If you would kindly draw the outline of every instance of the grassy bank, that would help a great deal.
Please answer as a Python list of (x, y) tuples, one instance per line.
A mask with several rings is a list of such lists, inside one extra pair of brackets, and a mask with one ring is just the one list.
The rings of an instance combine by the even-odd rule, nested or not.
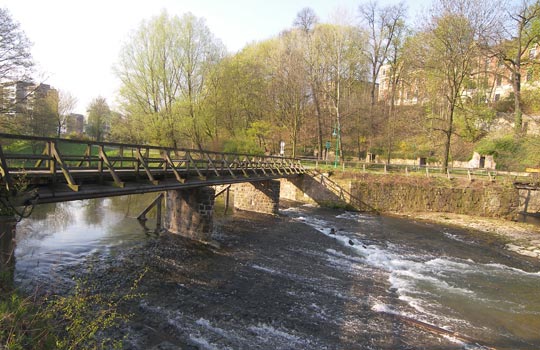
[(96, 286), (86, 282), (78, 281), (71, 294), (60, 296), (56, 295), (48, 296), (28, 295), (14, 288), (5, 288), (0, 291), (0, 349), (11, 350), (40, 349), (46, 350), (53, 349), (65, 350), (82, 349), (122, 349), (123, 339), (116, 339), (102, 336), (103, 332), (118, 327), (127, 320), (127, 315), (121, 312), (122, 305), (126, 301), (141, 296), (135, 292), (144, 273), (133, 283), (129, 292), (121, 295), (115, 294), (104, 294), (98, 291)]

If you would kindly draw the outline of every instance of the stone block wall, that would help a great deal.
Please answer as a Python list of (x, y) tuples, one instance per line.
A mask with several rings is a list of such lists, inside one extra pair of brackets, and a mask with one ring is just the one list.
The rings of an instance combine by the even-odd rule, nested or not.
[(214, 202), (215, 190), (211, 187), (202, 187), (200, 188), (177, 190), (169, 190), (166, 194), (166, 204), (165, 227), (169, 232), (178, 234), (196, 240), (209, 241), (213, 230), (213, 224)]
[[(305, 203), (327, 205), (333, 203), (344, 203), (344, 199), (323, 184), (318, 174), (316, 178), (309, 175), (305, 175), (299, 177), (287, 179), (281, 179), (281, 198), (297, 201)], [(339, 184), (345, 191), (345, 197), (350, 188), (350, 181), (348, 180), (344, 182), (339, 180)]]
[(280, 181), (274, 180), (268, 180), (249, 183), (242, 183), (233, 185), (234, 197), (234, 208), (236, 209), (256, 212), (270, 214), (277, 214), (279, 209), (280, 187)]
[(443, 212), (490, 217), (498, 217), (510, 219), (515, 218), (519, 211), (520, 203), (517, 190), (511, 187), (490, 183), (466, 187), (439, 184), (433, 180), (420, 181), (394, 176), (392, 180), (381, 177), (366, 177), (362, 180), (351, 181), (351, 191), (354, 195), (382, 212)]
[(524, 213), (531, 214), (536, 214), (534, 215), (540, 214), (540, 191), (537, 190), (525, 189), (518, 190), (520, 202), (520, 211)]

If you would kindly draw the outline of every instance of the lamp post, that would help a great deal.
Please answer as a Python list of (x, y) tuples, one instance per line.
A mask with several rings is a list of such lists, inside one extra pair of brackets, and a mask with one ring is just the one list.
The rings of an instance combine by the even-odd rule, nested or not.
[(338, 160), (340, 156), (339, 148), (340, 144), (340, 127), (339, 123), (337, 123), (337, 127), (338, 128), (334, 127), (332, 135), (334, 137), (336, 137), (336, 146), (335, 155), (334, 168), (337, 168)]

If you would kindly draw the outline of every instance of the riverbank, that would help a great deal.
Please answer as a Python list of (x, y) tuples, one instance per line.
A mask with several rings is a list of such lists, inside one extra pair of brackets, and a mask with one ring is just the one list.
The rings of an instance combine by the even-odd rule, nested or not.
[(523, 222), (512, 221), (499, 218), (491, 218), (452, 213), (432, 212), (404, 213), (390, 212), (389, 215), (430, 222), (444, 225), (448, 225), (465, 229), (478, 231), (484, 233), (500, 240), (504, 244), (504, 248), (515, 253), (532, 258), (540, 259), (540, 226)]
[[(42, 228), (51, 226), (27, 222), (28, 239), (35, 233), (64, 238), (55, 242), (55, 248), (68, 237), (76, 239), (77, 262), (66, 246), (69, 254), (43, 255), (49, 251), (42, 239), (39, 245), (20, 242), (17, 266), (20, 285), (28, 284), (29, 292), (38, 287), (46, 296), (80, 294), (90, 297), (113, 298), (121, 325), (99, 332), (98, 338), (123, 343), (123, 349), (175, 350), (180, 349), (403, 349), (458, 349), (470, 344), (470, 349), (486, 349), (474, 343), (500, 345), (500, 349), (537, 349), (540, 342), (535, 331), (540, 325), (536, 316), (540, 307), (535, 298), (521, 292), (539, 289), (537, 273), (540, 269), (540, 260), (522, 259), (501, 249), (505, 244), (475, 238), (466, 231), (430, 223), (316, 207), (288, 205), (284, 200), (279, 217), (238, 211), (231, 216), (216, 218), (214, 238), (221, 248), (202, 244), (173, 234), (147, 235), (139, 226), (130, 226), (137, 220), (123, 215), (115, 220), (98, 222), (94, 230), (103, 236), (83, 245), (75, 227), (55, 228), (52, 233)], [(499, 302), (501, 295), (514, 307), (528, 312), (509, 312), (500, 317)], [(87, 212), (91, 206), (70, 204), (70, 213)], [(111, 203), (103, 202), (96, 206), (99, 212), (111, 212)], [(502, 328), (508, 328), (503, 340), (499, 335)], [(43, 257), (33, 265), (35, 257)], [(84, 237), (92, 236), (87, 229)], [(492, 290), (496, 295), (485, 295)]]

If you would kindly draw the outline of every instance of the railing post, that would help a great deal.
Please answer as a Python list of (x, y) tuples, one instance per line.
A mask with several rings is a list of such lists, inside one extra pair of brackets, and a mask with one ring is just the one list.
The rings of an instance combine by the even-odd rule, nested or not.
[(8, 191), (12, 191), (14, 189), (12, 181), (7, 162), (4, 155), (1, 144), (0, 147), (0, 175), (4, 178), (6, 183), (6, 187)]
[(52, 181), (53, 185), (56, 184), (56, 160), (53, 155), (54, 141), (48, 141), (47, 143), (49, 160), (48, 161), (49, 170), (51, 174), (52, 178)]
[(100, 145), (99, 147), (100, 151), (100, 156), (98, 162), (98, 171), (99, 183), (102, 184), (103, 184), (103, 170), (104, 156), (103, 156), (105, 153), (104, 146)]

